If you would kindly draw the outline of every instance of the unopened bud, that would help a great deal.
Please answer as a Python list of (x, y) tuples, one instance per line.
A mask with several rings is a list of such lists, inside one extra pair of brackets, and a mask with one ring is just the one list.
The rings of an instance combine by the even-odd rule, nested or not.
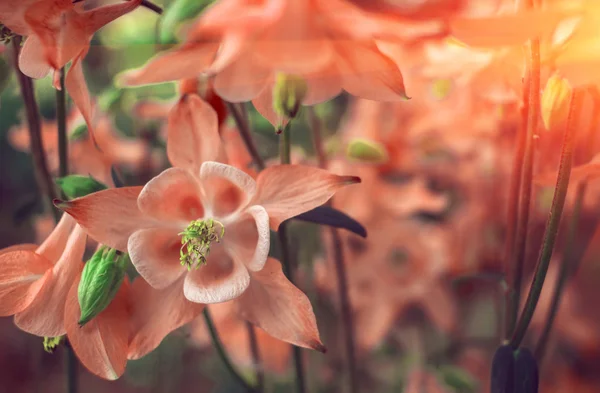
[(373, 163), (385, 163), (388, 159), (388, 153), (386, 147), (380, 143), (372, 140), (361, 138), (355, 138), (349, 142), (346, 152), (347, 157), (352, 160)]
[(78, 288), (78, 297), (81, 313), (80, 319), (78, 323), (81, 327), (103, 311), (112, 301), (120, 287), (126, 275), (126, 263), (128, 259), (127, 254), (118, 254), (117, 250), (108, 248), (104, 246), (99, 249), (85, 265), (83, 270)]
[(279, 73), (276, 78), (276, 82), (273, 91), (273, 107), (275, 112), (280, 115), (289, 118), (294, 118), (297, 114), (303, 100), (307, 93), (307, 84), (305, 80), (298, 76)]
[(107, 186), (90, 176), (70, 175), (55, 180), (57, 185), (68, 199), (72, 199), (84, 196), (102, 190), (107, 189)]
[(541, 112), (544, 125), (547, 130), (558, 129), (566, 126), (572, 94), (572, 89), (568, 81), (556, 73), (548, 79), (541, 98)]

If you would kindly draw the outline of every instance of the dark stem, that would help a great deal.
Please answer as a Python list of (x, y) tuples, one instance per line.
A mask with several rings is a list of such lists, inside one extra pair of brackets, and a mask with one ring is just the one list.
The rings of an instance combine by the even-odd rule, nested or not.
[(576, 193), (576, 198), (571, 219), (569, 225), (566, 243), (561, 262), (559, 274), (553, 291), (551, 303), (543, 330), (534, 351), (535, 356), (540, 364), (543, 359), (556, 315), (558, 312), (564, 289), (569, 277), (569, 268), (572, 263), (575, 240), (580, 217), (587, 184), (583, 182), (578, 185)]
[(250, 349), (253, 360), (253, 364), (256, 371), (256, 392), (264, 392), (264, 374), (261, 361), (260, 350), (258, 344), (255, 327), (251, 323), (247, 322), (245, 324), (247, 329), (249, 340)]
[[(506, 236), (504, 254), (503, 258), (505, 266), (506, 272), (512, 272), (514, 264), (513, 256), (515, 252), (516, 235), (519, 216), (519, 205), (521, 190), (521, 185), (527, 138), (528, 134), (528, 129), (530, 78), (527, 74), (524, 83), (521, 114), (521, 118), (518, 130), (516, 143), (517, 147), (515, 152), (510, 183), (506, 224)], [(518, 309), (513, 307), (514, 289), (510, 288), (509, 295), (512, 301), (508, 303), (514, 309), (503, 311), (507, 314), (504, 336), (509, 337), (513, 330), (516, 323)]]
[(521, 197), (518, 214), (517, 228), (515, 236), (515, 246), (512, 260), (513, 264), (511, 288), (509, 299), (509, 313), (507, 317), (507, 337), (513, 333), (519, 310), (526, 249), (526, 243), (528, 231), (532, 189), (533, 164), (534, 160), (534, 136), (537, 129), (540, 107), (540, 43), (538, 38), (531, 41), (529, 76), (529, 91), (527, 131), (523, 161), (523, 168), (521, 184)]
[[(142, 0), (141, 5), (142, 6), (160, 15), (163, 13), (163, 9), (159, 6), (147, 0)], [(71, 2), (74, 4), (84, 1), (85, 0), (75, 0)]]
[[(260, 155), (255, 144), (250, 132), (250, 127), (246, 116), (238, 111), (235, 105), (231, 103), (226, 103), (227, 107), (229, 111), (233, 117), (239, 132), (246, 147), (253, 160), (259, 171), (264, 169), (266, 167), (264, 161)], [(241, 107), (245, 109), (244, 105)]]
[(203, 314), (205, 322), (209, 331), (210, 336), (214, 347), (223, 364), (228, 371), (235, 380), (248, 392), (257, 392), (254, 388), (248, 384), (246, 380), (240, 375), (229, 358), (225, 349), (220, 339), (213, 322), (209, 312), (208, 307), (205, 307)]
[[(288, 235), (287, 232), (287, 221), (280, 224), (278, 231), (278, 234), (281, 246), (281, 260), (285, 275), (292, 284), (294, 284), (294, 269), (291, 265)], [(305, 393), (306, 391), (305, 377), (303, 359), (302, 353), (299, 347), (292, 345), (294, 364), (296, 376), (296, 392), (301, 393)]]
[[(544, 327), (534, 352), (539, 364), (543, 361), (553, 326), (554, 321), (558, 312), (566, 284), (570, 278), (574, 275), (578, 265), (583, 257), (575, 258), (574, 254), (578, 228), (587, 188), (587, 180), (582, 180), (577, 186), (575, 199), (571, 218), (567, 232), (567, 236), (561, 262), (559, 274), (556, 280), (550, 306)], [(588, 133), (581, 139), (584, 144), (582, 150), (582, 162), (589, 162), (593, 157), (597, 129), (600, 119), (600, 98), (595, 89), (590, 89), (593, 99), (592, 119), (590, 125), (586, 131)]]
[(57, 118), (58, 140), (59, 168), (59, 177), (63, 177), (67, 176), (69, 172), (68, 163), (68, 144), (66, 124), (66, 103), (65, 80), (65, 69), (63, 68), (59, 70), (60, 90), (56, 90), (56, 114)]
[[(278, 229), (278, 233), (281, 246), (281, 260), (285, 275), (292, 284), (295, 284), (294, 275), (294, 266), (292, 266), (291, 254), (289, 247), (289, 237), (287, 231), (287, 222), (282, 222)], [(296, 346), (292, 346), (295, 371), (296, 375), (296, 391), (299, 393), (306, 393), (306, 388), (304, 366), (302, 353), (300, 348)], [(282, 165), (290, 164), (291, 160), (290, 153), (291, 146), (290, 133), (290, 126), (291, 122), (289, 122), (284, 129), (280, 137), (280, 161)]]
[(59, 219), (59, 211), (53, 207), (53, 200), (57, 197), (53, 180), (48, 168), (41, 132), (40, 118), (34, 90), (32, 80), (21, 72), (18, 63), (22, 38), (19, 36), (13, 37), (13, 45), (14, 55), (13, 62), (26, 112), (32, 154), (34, 162), (36, 180), (39, 188), (40, 192), (46, 195), (46, 204), (49, 203), (51, 211), (56, 221)]
[[(340, 311), (343, 323), (344, 338), (346, 353), (348, 380), (348, 392), (352, 393), (356, 393), (359, 389), (356, 377), (358, 375), (356, 363), (354, 328), (353, 318), (348, 289), (347, 276), (342, 242), (338, 230), (334, 228), (330, 228), (330, 232), (333, 244), (333, 258), (335, 266), (338, 288), (338, 296), (340, 304)], [(313, 108), (309, 108), (308, 112), (312, 131), (313, 143), (319, 164), (320, 168), (326, 168), (327, 164), (327, 158), (322, 145), (321, 124), (320, 120), (314, 112)]]
[(572, 165), (573, 147), (579, 117), (581, 110), (582, 92), (575, 89), (570, 106), (566, 132), (563, 140), (559, 171), (553, 199), (544, 234), (543, 241), (537, 263), (533, 282), (530, 288), (524, 309), (510, 342), (511, 346), (515, 349), (519, 347), (525, 335), (534, 313), (542, 290), (556, 239), (568, 189)]
[(78, 371), (78, 360), (76, 356), (74, 351), (71, 346), (67, 341), (65, 345), (66, 355), (65, 365), (66, 367), (66, 393), (78, 393), (78, 382), (79, 378)]

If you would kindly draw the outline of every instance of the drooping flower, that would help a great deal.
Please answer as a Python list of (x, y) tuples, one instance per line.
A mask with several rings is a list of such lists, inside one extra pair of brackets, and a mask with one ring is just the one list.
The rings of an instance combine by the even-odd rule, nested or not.
[(4, 316), (15, 315), (15, 323), (21, 329), (34, 335), (50, 337), (62, 336), (66, 333), (63, 316), (69, 289), (83, 267), (82, 260), (86, 244), (86, 234), (73, 218), (65, 214), (47, 239), (38, 247), (30, 245), (14, 246), (0, 252), (0, 315)]
[(308, 87), (302, 104), (309, 105), (325, 101), (339, 94), (343, 89), (352, 94), (370, 99), (399, 101), (406, 99), (402, 75), (397, 65), (378, 46), (377, 39), (396, 35), (393, 23), (380, 23), (382, 18), (377, 18), (342, 0), (323, 2), (280, 0), (266, 0), (258, 3), (253, 1), (219, 1), (205, 11), (187, 36), (186, 43), (173, 51), (158, 56), (142, 69), (126, 76), (123, 81), (126, 85), (139, 85), (195, 77), (204, 72), (215, 76), (214, 85), (217, 94), (231, 102), (254, 100), (268, 102), (276, 75), (282, 73), (302, 78)]
[(65, 78), (65, 86), (74, 102), (81, 112), (91, 133), (93, 129), (92, 104), (83, 73), (82, 62), (89, 49), (90, 42), (95, 32), (115, 19), (133, 10), (141, 4), (141, 0), (133, 0), (82, 11), (71, 0), (33, 1), (4, 1), (0, 5), (0, 22), (16, 33), (28, 36), (19, 56), (19, 67), (23, 73), (33, 78), (43, 78), (52, 71), (56, 72), (70, 62), (73, 62)]

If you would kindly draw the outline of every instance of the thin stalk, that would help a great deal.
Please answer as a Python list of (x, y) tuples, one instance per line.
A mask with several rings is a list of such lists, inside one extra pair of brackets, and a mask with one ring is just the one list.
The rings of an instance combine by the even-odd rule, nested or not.
[(248, 384), (246, 380), (240, 375), (229, 358), (225, 349), (220, 339), (213, 322), (209, 311), (207, 306), (206, 308), (205, 306), (203, 314), (205, 322), (209, 331), (210, 336), (214, 347), (223, 364), (228, 371), (237, 382), (248, 392), (257, 392), (254, 388)]
[(26, 112), (32, 154), (34, 163), (36, 180), (41, 193), (46, 195), (46, 204), (49, 204), (52, 214), (57, 222), (59, 218), (59, 211), (53, 207), (53, 200), (57, 197), (53, 180), (48, 168), (41, 132), (40, 118), (32, 80), (21, 72), (18, 62), (22, 39), (19, 35), (13, 38), (13, 52), (14, 50), (13, 62)]
[(571, 219), (569, 225), (566, 243), (561, 262), (559, 274), (553, 291), (551, 303), (543, 330), (534, 351), (535, 356), (539, 363), (544, 355), (556, 315), (557, 315), (565, 285), (569, 277), (569, 267), (572, 261), (577, 229), (580, 219), (583, 202), (587, 185), (584, 181), (578, 185), (576, 199)]
[(67, 176), (69, 172), (68, 163), (68, 144), (66, 124), (66, 103), (65, 80), (65, 69), (63, 68), (59, 70), (60, 75), (59, 76), (60, 89), (56, 89), (56, 114), (57, 118), (58, 140), (59, 168), (59, 177)]
[(240, 113), (237, 109), (234, 104), (230, 103), (226, 103), (227, 107), (229, 111), (233, 117), (239, 132), (246, 147), (259, 171), (264, 169), (266, 166), (255, 144), (250, 132), (250, 127), (243, 113)]
[(76, 356), (74, 351), (68, 341), (65, 346), (66, 354), (65, 364), (66, 370), (66, 378), (65, 382), (66, 386), (66, 393), (78, 393), (78, 382), (79, 378), (78, 369), (78, 360)]
[(260, 351), (257, 340), (256, 331), (255, 327), (251, 323), (245, 322), (248, 334), (249, 340), (250, 349), (253, 360), (253, 364), (255, 368), (256, 372), (256, 392), (264, 392), (264, 374), (261, 360)]
[(512, 271), (511, 290), (509, 298), (509, 311), (507, 319), (507, 337), (513, 332), (519, 310), (526, 249), (531, 199), (534, 156), (534, 136), (537, 129), (540, 109), (540, 43), (538, 38), (531, 41), (530, 54), (529, 90), (527, 129), (523, 159), (523, 165), (521, 185), (521, 194), (515, 238), (515, 244), (512, 261)]
[[(284, 272), (290, 282), (293, 284), (295, 283), (294, 276), (294, 268), (291, 262), (291, 255), (289, 247), (289, 239), (287, 231), (287, 223), (285, 221), (279, 225), (278, 233), (281, 246), (281, 260)], [(299, 393), (306, 393), (306, 388), (304, 366), (302, 353), (300, 348), (296, 346), (292, 346), (295, 371), (296, 375), (296, 391)], [(284, 129), (280, 137), (280, 160), (281, 164), (290, 164), (291, 160), (290, 152), (291, 148), (290, 131), (290, 126), (291, 122), (289, 122)]]
[[(333, 246), (333, 257), (338, 285), (338, 296), (340, 304), (340, 311), (343, 323), (343, 330), (346, 353), (347, 370), (348, 378), (348, 392), (353, 393), (357, 393), (359, 389), (358, 382), (356, 378), (358, 374), (356, 364), (354, 326), (348, 289), (347, 276), (345, 261), (342, 242), (338, 230), (334, 228), (330, 228), (330, 234), (332, 238)], [(326, 168), (327, 164), (327, 158), (322, 145), (321, 124), (313, 109), (309, 107), (309, 118), (311, 125), (313, 143), (319, 164), (320, 168)]]
[(558, 177), (551, 207), (544, 234), (543, 241), (537, 263), (533, 282), (530, 288), (524, 309), (510, 342), (512, 348), (518, 348), (523, 340), (536, 308), (542, 290), (556, 239), (568, 189), (572, 163), (574, 141), (579, 117), (581, 110), (582, 92), (575, 89), (570, 106), (566, 132), (563, 141)]
[[(576, 237), (587, 188), (587, 180), (583, 180), (577, 186), (574, 205), (572, 214), (568, 229), (566, 241), (559, 272), (554, 289), (550, 306), (544, 327), (534, 352), (536, 357), (541, 364), (545, 354), (555, 318), (558, 312), (566, 284), (571, 277), (575, 274), (576, 268), (582, 257), (574, 261), (574, 253)], [(583, 162), (587, 162), (592, 159), (596, 136), (597, 127), (600, 120), (600, 100), (595, 91), (591, 91), (593, 98), (593, 114), (590, 126), (587, 131), (587, 135), (583, 139), (584, 143), (582, 156)]]
[[(527, 138), (529, 109), (530, 81), (529, 74), (527, 74), (524, 83), (521, 114), (521, 118), (516, 139), (516, 149), (514, 157), (509, 192), (509, 197), (506, 222), (506, 239), (503, 259), (506, 271), (509, 272), (514, 264), (512, 258), (515, 252), (516, 235), (519, 216), (519, 205), (521, 190), (521, 185)], [(515, 312), (511, 312), (506, 319), (505, 334), (506, 336), (510, 335), (516, 323), (517, 313), (515, 308)], [(509, 295), (514, 296), (512, 288)]]

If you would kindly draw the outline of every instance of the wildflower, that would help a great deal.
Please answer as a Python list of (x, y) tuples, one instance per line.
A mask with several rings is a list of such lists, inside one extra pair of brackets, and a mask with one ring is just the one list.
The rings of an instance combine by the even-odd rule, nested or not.
[(37, 249), (30, 246), (14, 246), (0, 253), (0, 316), (15, 315), (15, 324), (21, 329), (29, 333), (43, 337), (56, 337), (66, 334), (63, 318), (68, 290), (83, 266), (81, 262), (86, 244), (86, 234), (69, 215), (64, 215), (59, 223), (46, 240)]
[[(402, 76), (397, 64), (378, 48), (377, 38), (393, 36), (396, 25), (382, 23), (382, 28), (371, 15), (360, 11), (344, 1), (319, 2), (282, 0), (270, 0), (259, 4), (249, 1), (234, 3), (220, 0), (205, 10), (187, 36), (187, 41), (181, 47), (152, 59), (143, 69), (127, 74), (122, 81), (129, 86), (196, 77), (203, 72), (215, 76), (214, 87), (218, 95), (232, 103), (258, 99), (262, 95), (270, 95), (277, 73), (300, 76), (306, 81), (307, 89), (302, 105), (310, 105), (325, 101), (339, 94), (343, 89), (354, 95), (370, 99), (398, 101), (407, 99)], [(219, 42), (207, 41), (207, 37), (218, 37)]]
[(58, 71), (68, 63), (73, 62), (65, 78), (65, 86), (74, 102), (81, 112), (91, 133), (93, 126), (92, 106), (83, 73), (82, 62), (89, 49), (90, 42), (95, 32), (115, 19), (133, 10), (141, 4), (141, 0), (133, 0), (80, 12), (77, 6), (71, 0), (37, 1), (10, 2), (4, 1), (0, 8), (0, 22), (19, 34), (28, 36), (19, 56), (19, 67), (23, 73), (33, 78), (44, 78), (51, 70)]

